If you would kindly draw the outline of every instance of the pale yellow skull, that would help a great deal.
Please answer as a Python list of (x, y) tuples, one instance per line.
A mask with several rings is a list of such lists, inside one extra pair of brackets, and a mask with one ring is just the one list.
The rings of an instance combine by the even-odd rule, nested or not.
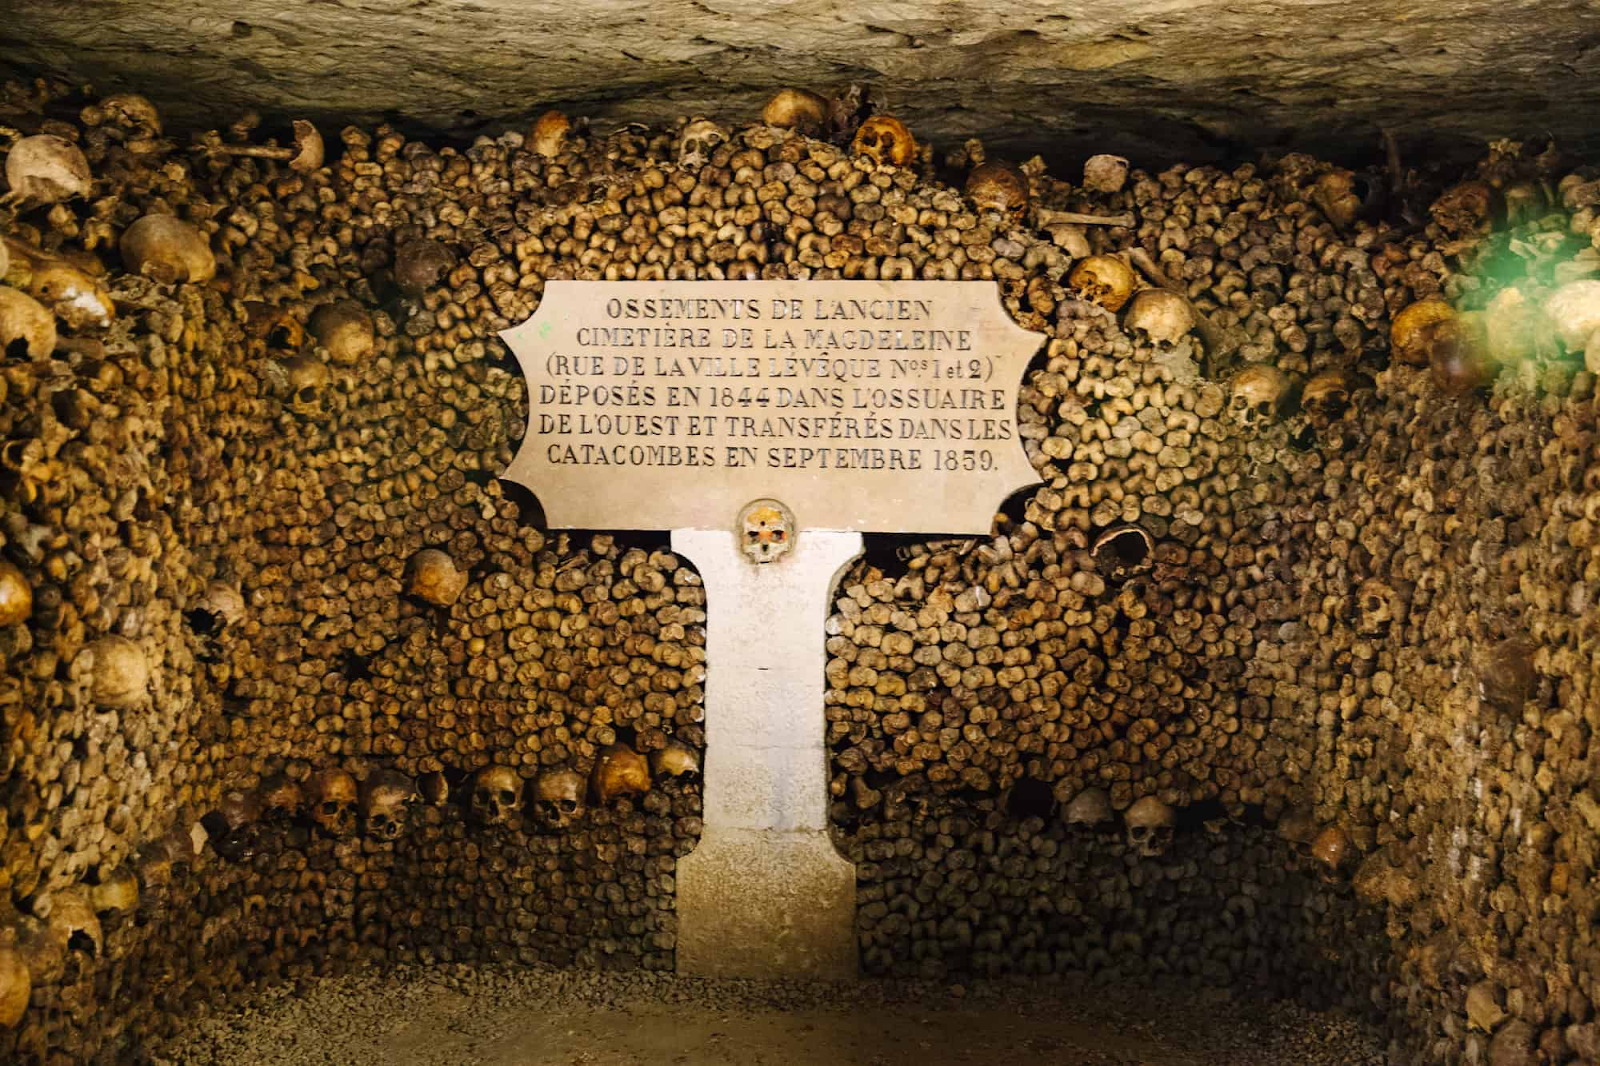
[(1234, 376), (1228, 410), (1231, 417), (1241, 426), (1252, 429), (1261, 428), (1279, 417), (1288, 388), (1288, 381), (1284, 374), (1272, 366), (1258, 365), (1245, 368)]
[(1142, 337), (1155, 346), (1174, 346), (1193, 330), (1198, 322), (1190, 301), (1177, 293), (1164, 289), (1144, 289), (1135, 294), (1127, 308), (1123, 322), (1123, 331), (1136, 337)]
[(763, 498), (750, 504), (741, 512), (740, 529), (741, 550), (755, 563), (773, 562), (785, 555), (792, 547), (794, 538), (794, 525), (792, 517), (780, 502)]

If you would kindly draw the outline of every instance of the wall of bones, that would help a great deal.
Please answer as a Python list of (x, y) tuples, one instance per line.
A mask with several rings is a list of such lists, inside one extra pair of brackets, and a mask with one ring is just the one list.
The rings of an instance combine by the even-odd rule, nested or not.
[(1354, 172), (1307, 157), (1147, 173), (1103, 155), (1065, 175), (790, 92), (748, 124), (598, 131), (558, 115), (467, 146), (409, 140), (390, 129), (168, 131), (147, 101), (10, 85), (0, 96), (5, 141), (0, 333), (0, 1060), (130, 1062), (177, 1030), (192, 1004), (224, 1002), (250, 985), (378, 963), (486, 962), (670, 969), (674, 960), (673, 867), (698, 839), (706, 599), (694, 570), (656, 535), (552, 532), (500, 481), (529, 415), (526, 387), (495, 333), (531, 315), (548, 279), (992, 278), (1015, 320), (1050, 337), (1025, 380), (1019, 417), (1040, 485), (1007, 503), (988, 539), (876, 539), (842, 581), (825, 628), (834, 838), (859, 871), (861, 965), (870, 975), (1057, 974), (1268, 989), (1381, 1017), (1400, 1062), (1564, 1063), (1598, 1058), (1600, 808), (1594, 790), (1600, 526), (1600, 174), (1539, 145), (1497, 142), (1468, 173)]

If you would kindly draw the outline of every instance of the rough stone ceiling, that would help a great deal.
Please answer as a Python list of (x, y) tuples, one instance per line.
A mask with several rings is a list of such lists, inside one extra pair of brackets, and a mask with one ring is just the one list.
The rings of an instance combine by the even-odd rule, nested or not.
[(1068, 158), (1089, 150), (1118, 150), (1142, 162), (1236, 156), (1265, 147), (1306, 147), (1346, 157), (1373, 153), (1380, 124), (1394, 129), (1413, 157), (1498, 136), (1558, 136), (1566, 148), (1593, 153), (1600, 143), (1600, 0), (1080, 0), (1076, 3), (940, 0), (267, 0), (0, 0), (0, 73), (64, 75), (102, 91), (133, 89), (149, 94), (179, 125), (220, 125), (248, 107), (271, 118), (302, 117), (337, 123), (403, 116), (409, 123), (462, 132), (503, 128), (553, 104), (604, 123), (659, 120), (696, 112), (731, 121), (753, 118), (772, 87), (792, 83), (825, 90), (856, 79), (879, 86), (893, 111), (940, 144), (977, 134), (1004, 152)]

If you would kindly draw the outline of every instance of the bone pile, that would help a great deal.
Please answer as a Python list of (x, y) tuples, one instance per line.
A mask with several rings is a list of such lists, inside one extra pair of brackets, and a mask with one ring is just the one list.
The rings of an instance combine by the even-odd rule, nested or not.
[(826, 627), (832, 815), (839, 848), (858, 864), (862, 968), (877, 975), (1064, 974), (1237, 987), (1356, 1007), (1386, 1021), (1400, 1062), (1591, 1062), (1600, 1052), (1590, 931), (1600, 814), (1588, 777), (1600, 483), (1595, 452), (1600, 183), (1593, 172), (1502, 142), (1469, 175), (1360, 175), (1298, 155), (1257, 166), (1144, 171), (1104, 155), (1068, 177), (991, 158), (976, 140), (937, 153), (896, 119), (788, 90), (754, 124), (598, 131), (557, 112), (459, 151), (380, 129), (266, 131), (254, 116), (193, 137), (166, 130), (148, 100), (10, 84), (0, 96), (6, 151), (0, 218), (0, 656), (0, 1060), (130, 1062), (248, 986), (371, 965), (487, 962), (671, 969), (675, 862), (698, 840), (706, 599), (694, 570), (654, 537), (546, 533), (497, 480), (527, 422), (528, 393), (496, 333), (528, 317), (550, 279), (993, 278), (1016, 321), (1050, 336), (1022, 391), (1022, 436), (1043, 484), (1006, 507), (989, 538), (879, 543), (844, 577)]

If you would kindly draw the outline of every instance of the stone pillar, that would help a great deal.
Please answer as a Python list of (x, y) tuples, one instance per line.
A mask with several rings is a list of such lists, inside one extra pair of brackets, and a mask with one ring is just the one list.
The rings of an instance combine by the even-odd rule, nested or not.
[(703, 834), (698, 846), (677, 865), (677, 970), (684, 975), (850, 979), (856, 975), (855, 868), (835, 851), (827, 831), (828, 782), (823, 701), (825, 654), (823, 627), (838, 574), (863, 550), (860, 533), (801, 530), (778, 560), (757, 565), (742, 553), (739, 535), (730, 530), (677, 530), (672, 533), (672, 549), (695, 563), (704, 581), (708, 613)]

